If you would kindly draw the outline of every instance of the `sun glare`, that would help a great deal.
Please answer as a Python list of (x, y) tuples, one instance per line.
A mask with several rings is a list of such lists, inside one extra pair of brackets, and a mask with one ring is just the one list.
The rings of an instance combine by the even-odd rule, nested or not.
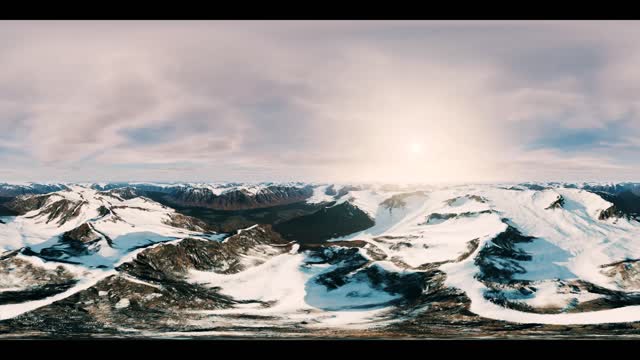
[(421, 144), (417, 143), (412, 143), (410, 146), (410, 152), (416, 154), (422, 152), (422, 148)]

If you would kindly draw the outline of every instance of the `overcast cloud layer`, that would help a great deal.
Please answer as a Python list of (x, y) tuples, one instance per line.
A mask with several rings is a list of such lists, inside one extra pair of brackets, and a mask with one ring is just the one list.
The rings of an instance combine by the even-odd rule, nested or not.
[(638, 180), (640, 171), (640, 49), (640, 22), (85, 22), (4, 22), (0, 23), (0, 181), (265, 181), (269, 180), (438, 182), (443, 181), (603, 180)]

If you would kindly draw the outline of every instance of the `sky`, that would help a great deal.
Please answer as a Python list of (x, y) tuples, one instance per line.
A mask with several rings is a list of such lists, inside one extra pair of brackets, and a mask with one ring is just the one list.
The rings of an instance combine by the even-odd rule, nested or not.
[(0, 181), (345, 181), (398, 182), (589, 181), (640, 181), (640, 46), (640, 22), (625, 21), (65, 21), (0, 21)]

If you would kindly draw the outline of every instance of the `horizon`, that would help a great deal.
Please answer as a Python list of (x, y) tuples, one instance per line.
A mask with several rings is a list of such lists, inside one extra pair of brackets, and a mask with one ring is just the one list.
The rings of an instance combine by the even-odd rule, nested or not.
[(0, 113), (0, 181), (73, 183), (78, 182), (183, 182), (248, 182), (428, 183), (609, 182), (635, 182), (640, 172), (640, 88), (634, 70), (640, 47), (634, 40), (640, 35), (639, 23), (616, 21), (125, 21), (0, 21), (0, 29)]
[(264, 181), (224, 181), (220, 180), (202, 181), (146, 181), (140, 180), (118, 181), (10, 181), (0, 180), (0, 185), (12, 185), (17, 186), (34, 184), (35, 185), (76, 185), (80, 186), (89, 185), (110, 185), (127, 184), (170, 185), (198, 185), (202, 184), (206, 185), (229, 184), (254, 185), (271, 184), (281, 185), (292, 184), (299, 184), (319, 186), (326, 185), (359, 185), (366, 186), (370, 185), (411, 186), (454, 186), (477, 185), (510, 185), (533, 184), (559, 184), (570, 185), (587, 184), (591, 185), (596, 184), (640, 184), (640, 181), (634, 180), (621, 180), (617, 181), (605, 180), (594, 181), (582, 180), (565, 180), (561, 181), (553, 180), (529, 181), (471, 181), (449, 182), (393, 182), (371, 181), (355, 181), (351, 182), (329, 181), (305, 181), (297, 180), (275, 181), (268, 180)]

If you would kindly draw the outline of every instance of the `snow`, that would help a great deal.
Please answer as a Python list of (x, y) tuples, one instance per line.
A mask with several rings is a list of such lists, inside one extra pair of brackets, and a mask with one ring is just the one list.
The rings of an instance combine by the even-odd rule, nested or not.
[(318, 186), (314, 187), (312, 196), (305, 201), (308, 203), (313, 204), (326, 202), (330, 202), (334, 200), (333, 196), (329, 195), (328, 196), (325, 192), (329, 185), (321, 185), (323, 186)]
[(569, 261), (571, 257), (570, 253), (543, 239), (536, 239), (529, 243), (519, 244), (518, 248), (523, 250), (532, 256), (531, 261), (523, 261), (518, 263), (527, 271), (523, 274), (518, 274), (513, 278), (521, 280), (567, 279), (573, 279), (577, 277), (567, 267)]
[[(623, 219), (599, 220), (599, 214), (612, 205), (594, 193), (555, 185), (541, 191), (525, 189), (518, 191), (507, 190), (494, 184), (424, 187), (425, 194), (417, 193), (404, 198), (405, 206), (389, 209), (380, 204), (400, 191), (386, 191), (379, 185), (352, 191), (338, 200), (338, 204), (347, 201), (361, 209), (375, 220), (375, 226), (334, 240), (363, 240), (388, 255), (387, 260), (373, 263), (387, 271), (404, 271), (399, 262), (414, 268), (427, 263), (447, 262), (439, 268), (447, 274), (445, 284), (465, 291), (471, 300), (470, 311), (487, 318), (521, 323), (582, 324), (640, 321), (640, 306), (628, 306), (614, 309), (581, 313), (537, 314), (508, 309), (491, 302), (484, 297), (487, 288), (475, 278), (480, 270), (474, 263), (476, 255), (491, 239), (507, 228), (502, 218), (525, 235), (535, 237), (534, 241), (516, 244), (518, 248), (531, 255), (531, 261), (518, 262), (527, 271), (514, 275), (516, 279), (533, 281), (536, 293), (517, 300), (534, 307), (565, 307), (575, 300), (581, 302), (597, 299), (600, 295), (585, 292), (573, 293), (565, 290), (558, 282), (580, 279), (611, 290), (624, 291), (614, 279), (603, 273), (601, 265), (623, 260), (640, 258), (640, 223)], [(188, 280), (221, 289), (221, 293), (249, 302), (236, 308), (201, 312), (211, 317), (203, 321), (218, 321), (230, 314), (274, 315), (282, 323), (300, 324), (304, 320), (309, 328), (330, 326), (364, 328), (381, 324), (379, 317), (389, 310), (389, 301), (396, 300), (396, 296), (373, 288), (369, 283), (352, 278), (350, 282), (334, 290), (329, 290), (312, 279), (334, 267), (325, 265), (305, 265), (307, 253), (299, 253), (299, 246), (295, 243), (291, 252), (266, 258), (249, 254), (240, 260), (249, 268), (237, 274), (227, 275), (192, 270)], [(115, 241), (112, 249), (102, 246), (96, 254), (77, 259), (83, 266), (67, 265), (82, 281), (63, 293), (42, 300), (0, 306), (0, 320), (49, 304), (87, 287), (114, 272), (87, 268), (102, 265), (113, 267), (132, 259), (146, 246), (154, 246), (163, 242), (177, 242), (186, 237), (215, 240), (219, 237), (172, 227), (164, 223), (175, 211), (145, 198), (126, 200), (97, 196), (95, 191), (81, 186), (72, 186), (70, 191), (60, 191), (51, 196), (50, 202), (64, 198), (75, 201), (88, 201), (78, 217), (61, 226), (53, 222), (47, 223), (37, 212), (8, 219), (7, 224), (0, 224), (0, 251), (30, 246), (34, 249), (41, 249), (56, 242), (59, 235), (85, 222)], [(200, 184), (202, 188), (218, 191), (239, 189), (255, 195), (268, 184), (221, 185)], [(309, 203), (321, 202), (332, 197), (325, 196), (326, 185), (315, 187)], [(122, 221), (110, 215), (99, 219), (97, 209), (100, 205), (111, 206)], [(458, 215), (445, 220), (428, 224), (424, 221), (433, 213)], [(5, 278), (4, 288), (19, 288), (19, 279)], [(560, 195), (566, 200), (562, 208), (547, 209)], [(28, 256), (44, 266), (60, 265)], [(241, 326), (256, 326), (256, 321), (246, 320)], [(474, 200), (471, 195), (481, 196), (486, 202)], [(470, 247), (472, 239), (478, 242), (477, 248)], [(118, 305), (126, 308), (125, 298)], [(365, 248), (358, 251), (367, 257)]]
[(484, 317), (493, 319), (519, 323), (554, 324), (560, 325), (614, 323), (640, 321), (640, 306), (630, 306), (607, 310), (566, 314), (537, 314), (518, 311), (499, 306), (485, 299), (483, 295), (484, 286), (472, 277), (477, 270), (470, 259), (461, 263), (444, 265), (440, 268), (447, 273), (446, 284), (463, 290), (471, 300), (470, 311)]
[[(84, 223), (90, 224), (91, 228), (113, 240), (113, 247), (110, 247), (104, 238), (95, 246), (99, 248), (98, 252), (89, 255), (68, 258), (64, 260), (78, 262), (90, 267), (111, 266), (132, 250), (136, 248), (187, 237), (203, 238), (217, 240), (221, 235), (211, 235), (170, 226), (165, 223), (170, 220), (171, 215), (175, 214), (174, 210), (148, 199), (141, 197), (123, 200), (101, 195), (94, 189), (76, 185), (69, 185), (70, 190), (52, 193), (45, 206), (62, 199), (78, 202), (85, 202), (78, 216), (61, 225), (54, 221), (47, 222), (48, 214), (41, 214), (39, 209), (14, 218), (9, 222), (0, 226), (0, 250), (11, 250), (28, 246), (36, 252), (59, 243), (59, 236), (65, 232), (73, 229)], [(110, 208), (118, 216), (110, 215), (100, 218), (98, 210), (102, 205)]]
[[(596, 195), (579, 189), (556, 188), (549, 190), (516, 192), (487, 187), (482, 192), (507, 219), (525, 234), (540, 238), (530, 243), (518, 245), (533, 256), (531, 262), (519, 262), (528, 272), (517, 277), (528, 280), (575, 279), (579, 278), (610, 289), (620, 290), (613, 280), (602, 274), (600, 265), (626, 258), (637, 258), (640, 254), (640, 245), (631, 240), (640, 234), (639, 224), (620, 219), (616, 224), (598, 220), (598, 212), (612, 205)], [(483, 295), (486, 288), (473, 277), (480, 270), (473, 264), (473, 256), (462, 262), (442, 265), (441, 269), (447, 273), (446, 284), (464, 290), (471, 299), (471, 311), (482, 316), (495, 319), (523, 323), (568, 324), (582, 324), (636, 321), (640, 320), (640, 306), (631, 306), (608, 310), (571, 314), (533, 314), (504, 308), (485, 299)], [(532, 305), (561, 304), (576, 295), (559, 296), (556, 290), (547, 285), (542, 287), (533, 299), (526, 302)], [(565, 199), (564, 209), (545, 209), (561, 194)], [(592, 299), (593, 295), (586, 294), (580, 301)], [(479, 248), (491, 238), (485, 237)]]
[(375, 192), (368, 190), (354, 190), (341, 197), (335, 205), (338, 205), (347, 201), (359, 208), (374, 219), (379, 209), (379, 204), (397, 192), (387, 193), (379, 192)]
[(81, 281), (71, 288), (61, 293), (39, 300), (25, 302), (21, 303), (0, 305), (0, 320), (4, 320), (9, 319), (50, 304), (68, 297), (76, 293), (89, 288), (101, 280), (116, 273), (112, 270), (108, 271), (94, 270), (83, 277)]
[(306, 278), (298, 269), (304, 259), (304, 255), (300, 254), (294, 255), (285, 254), (271, 258), (261, 265), (250, 268), (237, 274), (225, 275), (194, 270), (190, 272), (190, 280), (199, 283), (208, 284), (222, 288), (222, 293), (242, 300), (278, 301), (278, 307), (269, 309), (273, 311), (285, 309), (292, 309), (304, 307), (303, 295), (304, 285)]
[[(627, 258), (640, 258), (640, 243), (632, 240), (640, 235), (640, 224), (620, 219), (615, 225), (610, 221), (598, 221), (599, 211), (610, 206), (610, 204), (594, 194), (582, 190), (560, 188), (538, 192), (529, 190), (518, 192), (487, 188), (484, 195), (489, 198), (502, 213), (503, 217), (507, 218), (523, 233), (543, 240), (524, 247), (538, 255), (534, 262), (544, 263), (545, 258), (555, 257), (557, 262), (562, 262), (567, 270), (579, 278), (607, 288), (618, 289), (614, 282), (602, 274), (600, 266)], [(554, 198), (559, 194), (565, 198), (564, 209), (545, 209)]]
[[(467, 201), (455, 203), (450, 207), (445, 202), (460, 195), (460, 191), (445, 190), (440, 192), (432, 192), (427, 195), (415, 194), (404, 199), (406, 205), (402, 208), (387, 209), (383, 207), (378, 207), (375, 213), (375, 225), (369, 229), (333, 240), (342, 240), (359, 239), (364, 240), (381, 249), (388, 255), (399, 259), (411, 266), (416, 267), (425, 263), (454, 260), (468, 251), (468, 243), (472, 240), (480, 237), (498, 233), (505, 227), (497, 214), (483, 214), (444, 221), (436, 225), (428, 225), (424, 224), (425, 217), (432, 213), (461, 213), (475, 208), (468, 204), (476, 201)], [(372, 196), (359, 196), (360, 204), (366, 203), (369, 207), (374, 203), (380, 203), (391, 196), (387, 192)], [(407, 243), (411, 246), (391, 248), (401, 242)], [(487, 205), (482, 204), (474, 210), (488, 210)], [(394, 237), (394, 240), (381, 240), (380, 237)]]
[(129, 299), (125, 298), (124, 298), (120, 300), (115, 304), (115, 308), (120, 309), (122, 309), (127, 307), (131, 304), (130, 303)]
[[(612, 205), (597, 195), (580, 189), (556, 187), (540, 191), (527, 190), (517, 191), (506, 190), (494, 185), (465, 185), (433, 189), (422, 199), (408, 199), (406, 208), (390, 212), (376, 205), (396, 193), (375, 194), (367, 190), (350, 192), (343, 201), (349, 201), (375, 217), (376, 225), (369, 229), (334, 240), (362, 239), (381, 249), (388, 255), (415, 267), (427, 262), (450, 261), (439, 268), (447, 273), (446, 285), (463, 289), (472, 299), (471, 311), (485, 317), (506, 321), (557, 324), (577, 324), (634, 321), (640, 320), (640, 308), (636, 306), (577, 314), (534, 314), (508, 309), (492, 303), (484, 298), (485, 286), (474, 278), (480, 270), (474, 263), (474, 258), (485, 243), (507, 228), (500, 218), (505, 218), (525, 235), (537, 237), (532, 242), (518, 244), (519, 248), (532, 255), (532, 260), (518, 262), (527, 272), (515, 275), (516, 279), (533, 280), (539, 288), (535, 295), (522, 301), (532, 306), (565, 306), (575, 299), (581, 302), (595, 299), (600, 295), (583, 292), (576, 294), (560, 291), (554, 284), (556, 279), (568, 280), (580, 279), (614, 290), (622, 290), (613, 279), (602, 274), (601, 265), (629, 258), (640, 258), (640, 243), (633, 240), (640, 237), (640, 226), (638, 222), (621, 219), (604, 221), (598, 219), (600, 212)], [(487, 210), (494, 212), (453, 218), (425, 226), (424, 219), (431, 213), (451, 214), (476, 213)], [(481, 242), (474, 253), (461, 262), (456, 261), (459, 256), (469, 250), (468, 241), (476, 238)], [(560, 195), (566, 200), (562, 209), (547, 209)], [(486, 203), (473, 200), (464, 195), (477, 195), (487, 199)], [(410, 247), (390, 248), (399, 242), (410, 243)], [(380, 237), (395, 237), (386, 241)], [(623, 317), (626, 311), (630, 317)]]
[[(0, 277), (0, 292), (15, 291), (22, 291), (40, 283), (40, 279), (36, 278), (34, 280), (32, 272), (27, 269), (15, 271), (12, 268), (9, 272)], [(25, 261), (37, 269), (48, 271), (51, 273), (56, 273), (58, 267), (64, 268), (76, 278), (82, 277), (84, 272), (83, 268), (68, 264), (50, 263), (36, 257), (24, 256), (26, 255), (19, 254), (15, 255), (15, 260)]]
[(257, 224), (255, 224), (251, 226), (246, 228), (237, 230), (237, 234), (241, 234), (242, 232), (250, 230), (255, 228), (259, 225)]
[[(347, 309), (333, 310), (345, 306), (352, 307), (354, 298), (359, 305), (379, 304), (395, 298), (383, 292), (374, 290), (364, 283), (354, 283), (332, 291), (327, 291), (325, 287), (314, 282), (314, 277), (333, 268), (325, 266), (305, 266), (306, 254), (279, 254), (260, 265), (232, 275), (225, 275), (194, 270), (190, 272), (189, 280), (201, 284), (221, 288), (220, 292), (239, 300), (251, 300), (265, 302), (276, 302), (272, 306), (264, 308), (257, 303), (232, 309), (200, 311), (198, 313), (220, 316), (232, 314), (243, 314), (280, 316), (282, 321), (298, 324), (302, 321), (308, 322), (310, 327), (337, 326), (345, 327), (366, 328), (375, 316), (385, 312), (386, 308), (367, 310)], [(260, 321), (261, 326), (266, 325)]]
[(291, 249), (289, 253), (291, 254), (295, 254), (299, 251), (300, 245), (298, 244), (294, 244)]
[(558, 284), (554, 281), (543, 281), (531, 283), (536, 289), (533, 297), (524, 300), (523, 302), (528, 305), (539, 308), (549, 307), (564, 308), (571, 304), (572, 299), (581, 302), (593, 300), (601, 297), (600, 295), (586, 292), (572, 293), (566, 290), (558, 290)]

